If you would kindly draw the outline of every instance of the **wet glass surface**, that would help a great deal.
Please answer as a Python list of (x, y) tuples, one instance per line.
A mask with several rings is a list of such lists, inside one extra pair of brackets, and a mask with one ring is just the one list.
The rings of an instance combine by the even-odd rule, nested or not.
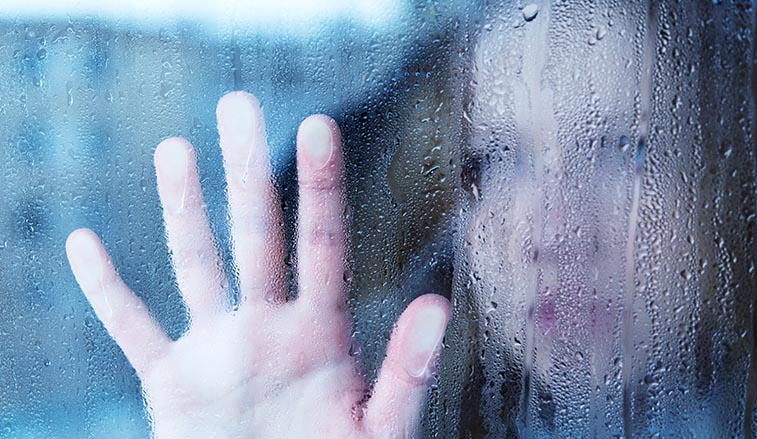
[(749, 2), (598, 2), (536, 2), (520, 11), (507, 1), (488, 5), (475, 53), (467, 151), (470, 174), (463, 182), (468, 194), (457, 249), (455, 284), (457, 326), (448, 337), (452, 345), (468, 351), (468, 363), (450, 362), (450, 369), (465, 377), (460, 387), (451, 388), (451, 401), (461, 397), (460, 423), (443, 433), (449, 437), (752, 437), (755, 382), (753, 365), (755, 274), (755, 176), (753, 43), (754, 9)]
[(211, 223), (228, 272), (233, 272), (226, 207), (226, 189), (216, 129), (215, 104), (225, 92), (242, 89), (255, 94), (262, 104), (291, 248), (296, 207), (295, 138), (297, 125), (308, 115), (321, 112), (332, 116), (342, 128), (352, 225), (350, 309), (356, 319), (351, 350), (364, 363), (368, 381), (376, 377), (394, 321), (413, 298), (430, 291), (452, 297), (453, 309), (437, 382), (432, 388), (422, 437), (462, 438), (641, 437), (752, 437), (757, 370), (754, 363), (755, 235), (754, 50), (755, 10), (750, 2), (603, 1), (595, 2), (386, 2), (385, 10), (292, 9), (249, 22), (250, 15), (226, 6), (203, 20), (178, 14), (156, 21), (126, 16), (122, 20), (90, 11), (81, 14), (7, 12), (0, 25), (0, 213), (0, 438), (25, 438), (148, 437), (149, 424), (136, 374), (93, 312), (71, 274), (63, 252), (67, 234), (79, 226), (98, 231), (125, 280), (174, 339), (188, 325), (167, 250), (151, 154), (162, 139), (180, 134), (193, 142)]
[(11, 16), (0, 23), (2, 125), (0, 268), (3, 290), (0, 301), (0, 438), (106, 437), (115, 430), (123, 437), (145, 438), (149, 427), (136, 375), (92, 311), (65, 263), (65, 237), (76, 227), (90, 227), (100, 234), (125, 281), (143, 300), (171, 336), (178, 337), (188, 325), (167, 252), (152, 157), (156, 145), (167, 136), (185, 135), (198, 150), (198, 166), (211, 221), (229, 271), (231, 263), (224, 178), (216, 128), (215, 105), (223, 93), (241, 88), (257, 95), (264, 109), (274, 169), (282, 193), (291, 243), (295, 201), (294, 143), (297, 126), (308, 115), (321, 112), (333, 116), (342, 127), (347, 161), (348, 194), (355, 221), (353, 229), (353, 308), (361, 310), (356, 317), (354, 350), (359, 350), (371, 378), (375, 378), (392, 326), (402, 309), (417, 295), (449, 285), (449, 276), (436, 265), (448, 263), (450, 248), (429, 243), (450, 215), (451, 194), (440, 189), (450, 174), (450, 157), (459, 138), (460, 77), (469, 9), (461, 5), (386, 3), (385, 19), (363, 19), (339, 12), (339, 5), (286, 26), (278, 25), (281, 15), (273, 14), (270, 22), (250, 23), (226, 10), (219, 24), (198, 23), (179, 14), (154, 23), (76, 13), (69, 17)]

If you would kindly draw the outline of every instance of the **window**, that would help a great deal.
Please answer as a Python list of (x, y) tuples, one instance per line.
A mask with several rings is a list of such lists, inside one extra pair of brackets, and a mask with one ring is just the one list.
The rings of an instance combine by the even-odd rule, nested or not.
[[(149, 438), (154, 420), (143, 399), (141, 376), (111, 336), (75, 280), (66, 258), (66, 237), (79, 226), (96, 230), (122, 277), (170, 339), (179, 340), (193, 324), (174, 273), (152, 156), (160, 142), (172, 136), (186, 137), (194, 147), (204, 202), (232, 307), (245, 301), (230, 223), (229, 194), (215, 108), (224, 94), (240, 89), (256, 95), (264, 115), (273, 179), (280, 201), (288, 291), (294, 302), (299, 296), (297, 244), (300, 198), (296, 150), (298, 127), (310, 114), (329, 114), (342, 130), (349, 245), (341, 282), (349, 286), (348, 309), (354, 323), (344, 352), (361, 367), (365, 384), (376, 383), (396, 321), (412, 301), (428, 292), (450, 299), (451, 313), (435, 378), (426, 382), (420, 429), (395, 430), (423, 438), (640, 437), (753, 437), (757, 368), (754, 361), (756, 158), (754, 137), (754, 4), (745, 1), (680, 4), (669, 1), (624, 2), (309, 1), (149, 1), (124, 2), (25, 0), (4, 5), (0, 15), (0, 127), (0, 438)], [(301, 438), (301, 430), (277, 430)]]

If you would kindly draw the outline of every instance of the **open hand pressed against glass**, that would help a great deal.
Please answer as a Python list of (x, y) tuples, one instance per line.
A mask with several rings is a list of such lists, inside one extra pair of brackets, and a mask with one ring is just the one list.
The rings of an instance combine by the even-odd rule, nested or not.
[(262, 112), (256, 98), (240, 91), (223, 96), (216, 111), (226, 174), (234, 251), (241, 292), (239, 306), (233, 311), (227, 302), (227, 284), (207, 221), (192, 145), (180, 138), (164, 140), (155, 151), (155, 165), (166, 230), (179, 287), (191, 316), (191, 328), (179, 339), (173, 342), (150, 316), (145, 306), (121, 280), (97, 235), (83, 228), (70, 234), (66, 250), (74, 275), (101, 321), (139, 374), (151, 414), (155, 438), (407, 438), (415, 435), (449, 315), (449, 303), (439, 295), (424, 295), (413, 301), (398, 320), (373, 392), (366, 402), (367, 387), (354, 357), (349, 354), (351, 320), (346, 304), (345, 263), (348, 226), (345, 219), (344, 169), (339, 128), (328, 116), (311, 116), (301, 124), (297, 138), (299, 205), (297, 241), (298, 299), (286, 302), (287, 286), (280, 210), (271, 175)]

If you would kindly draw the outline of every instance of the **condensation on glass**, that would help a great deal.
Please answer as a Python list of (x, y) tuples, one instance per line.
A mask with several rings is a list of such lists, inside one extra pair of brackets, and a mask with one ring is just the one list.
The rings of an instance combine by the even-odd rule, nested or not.
[(469, 129), (465, 149), (468, 174), (463, 176), (465, 207), (457, 247), (453, 297), (458, 317), (448, 339), (451, 351), (467, 351), (466, 362), (446, 357), (445, 373), (459, 380), (445, 383), (455, 420), (439, 430), (440, 437), (557, 438), (648, 438), (753, 437), (755, 385), (754, 342), (755, 248), (754, 38), (755, 11), (749, 2), (691, 2), (643, 1), (555, 2), (535, 2), (521, 9), (513, 2), (496, 2), (487, 6), (472, 60), (470, 101), (465, 109)]
[(126, 282), (144, 299), (154, 316), (176, 337), (187, 324), (172, 277), (152, 165), (153, 148), (166, 136), (186, 135), (197, 148), (201, 178), (211, 220), (227, 263), (231, 265), (223, 178), (214, 117), (216, 100), (230, 89), (254, 92), (263, 105), (290, 238), (295, 211), (294, 138), (297, 124), (310, 113), (325, 112), (343, 127), (352, 218), (352, 310), (356, 320), (353, 348), (374, 380), (395, 318), (414, 297), (430, 291), (451, 296), (454, 309), (437, 382), (431, 392), (424, 438), (741, 437), (753, 435), (757, 368), (753, 361), (755, 280), (754, 6), (750, 2), (596, 1), (397, 2), (396, 16), (378, 24), (339, 15), (298, 28), (244, 27), (231, 15), (210, 31), (178, 18), (148, 25), (81, 14), (52, 18), (4, 17), (0, 23), (0, 207), (0, 438), (101, 437), (146, 438), (149, 426), (136, 376), (90, 309), (65, 263), (64, 244), (68, 232), (83, 225), (99, 231)]
[[(461, 142), (460, 110), (465, 86), (463, 75), (471, 8), (462, 2), (433, 3), (385, 0), (381, 18), (340, 11), (353, 3), (329, 2), (316, 9), (297, 1), (279, 2), (296, 21), (283, 26), (286, 17), (267, 6), (268, 22), (252, 13), (219, 8), (216, 22), (199, 24), (181, 10), (160, 20), (73, 10), (97, 2), (71, 2), (71, 12), (55, 4), (31, 14), (19, 3), (7, 8), (25, 10), (23, 16), (0, 10), (0, 127), (0, 437), (22, 439), (103, 437), (148, 438), (149, 422), (136, 375), (92, 311), (67, 267), (64, 246), (67, 234), (79, 227), (91, 227), (103, 238), (124, 280), (147, 304), (153, 316), (176, 338), (186, 328), (187, 319), (173, 278), (151, 156), (159, 142), (169, 136), (185, 136), (197, 147), (198, 165), (211, 223), (232, 274), (224, 178), (216, 131), (215, 104), (225, 92), (242, 89), (255, 94), (262, 103), (275, 170), (287, 220), (287, 233), (291, 243), (296, 206), (295, 137), (298, 124), (311, 113), (328, 113), (342, 126), (352, 217), (352, 308), (355, 312), (354, 354), (362, 357), (370, 380), (374, 380), (395, 320), (413, 298), (430, 291), (449, 294), (453, 208), (454, 156)], [(137, 13), (134, 8), (113, 6), (117, 13)], [(246, 2), (224, 2), (242, 8)]]

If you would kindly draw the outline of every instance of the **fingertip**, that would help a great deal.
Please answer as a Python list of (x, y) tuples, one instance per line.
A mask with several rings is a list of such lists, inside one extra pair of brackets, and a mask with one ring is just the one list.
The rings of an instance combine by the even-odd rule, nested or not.
[(365, 420), (367, 430), (382, 437), (415, 437), (419, 423), (423, 404), (427, 397), (427, 391), (436, 372), (435, 367), (441, 349), (442, 341), (450, 315), (450, 305), (448, 299), (435, 294), (424, 294), (414, 300), (401, 315), (393, 332), (379, 377), (367, 406)]
[(68, 236), (66, 242), (66, 252), (70, 255), (77, 246), (78, 248), (78, 244), (84, 240), (91, 239), (98, 239), (97, 235), (91, 229), (85, 228), (80, 228), (71, 232)]
[(415, 299), (408, 307), (402, 315), (399, 320), (393, 336), (396, 339), (399, 361), (407, 375), (412, 378), (426, 380), (433, 374), (436, 361), (441, 350), (442, 342), (450, 316), (450, 305), (448, 300), (440, 295), (432, 294), (425, 294)]
[(435, 308), (446, 315), (448, 320), (451, 309), (450, 301), (446, 297), (433, 293), (427, 293), (418, 297), (411, 302), (406, 311), (406, 312), (417, 309), (420, 310), (427, 308)]
[(297, 136), (297, 150), (298, 162), (302, 163), (310, 168), (318, 170), (324, 168), (328, 165), (335, 162), (335, 158), (339, 156), (339, 151), (341, 144), (341, 134), (337, 124), (331, 117), (321, 114), (308, 116), (300, 125)]
[(73, 231), (68, 237), (66, 243), (66, 251), (69, 262), (75, 277), (83, 289), (87, 290), (98, 285), (104, 273), (104, 263), (103, 259), (107, 256), (103, 255), (102, 244), (98, 236), (90, 229), (83, 228)]
[(178, 137), (173, 137), (164, 140), (157, 146), (154, 156), (154, 161), (158, 183), (158, 188), (165, 212), (172, 214), (182, 211), (187, 195), (189, 172), (195, 161), (193, 146), (185, 139)]
[(69, 257), (73, 256), (75, 257), (81, 254), (96, 254), (101, 242), (97, 234), (89, 228), (80, 228), (70, 233), (66, 241), (66, 250)]
[(313, 124), (319, 124), (324, 125), (331, 131), (333, 135), (340, 135), (340, 130), (335, 120), (329, 116), (325, 114), (314, 114), (305, 118), (301, 123), (299, 128), (301, 132), (303, 128)]
[(234, 112), (236, 110), (253, 111), (261, 109), (260, 103), (256, 96), (244, 91), (239, 90), (227, 93), (220, 98), (216, 110), (216, 115), (220, 118)]
[(219, 133), (222, 141), (222, 147), (228, 142), (236, 144), (246, 144), (253, 140), (257, 131), (262, 123), (262, 112), (260, 103), (256, 97), (244, 91), (235, 91), (226, 94), (219, 101), (216, 110), (217, 121)]
[(193, 154), (193, 148), (189, 141), (180, 137), (171, 137), (165, 139), (158, 144), (154, 154), (154, 162), (156, 169), (160, 170), (161, 168), (176, 167), (177, 162), (186, 164), (188, 158)]

